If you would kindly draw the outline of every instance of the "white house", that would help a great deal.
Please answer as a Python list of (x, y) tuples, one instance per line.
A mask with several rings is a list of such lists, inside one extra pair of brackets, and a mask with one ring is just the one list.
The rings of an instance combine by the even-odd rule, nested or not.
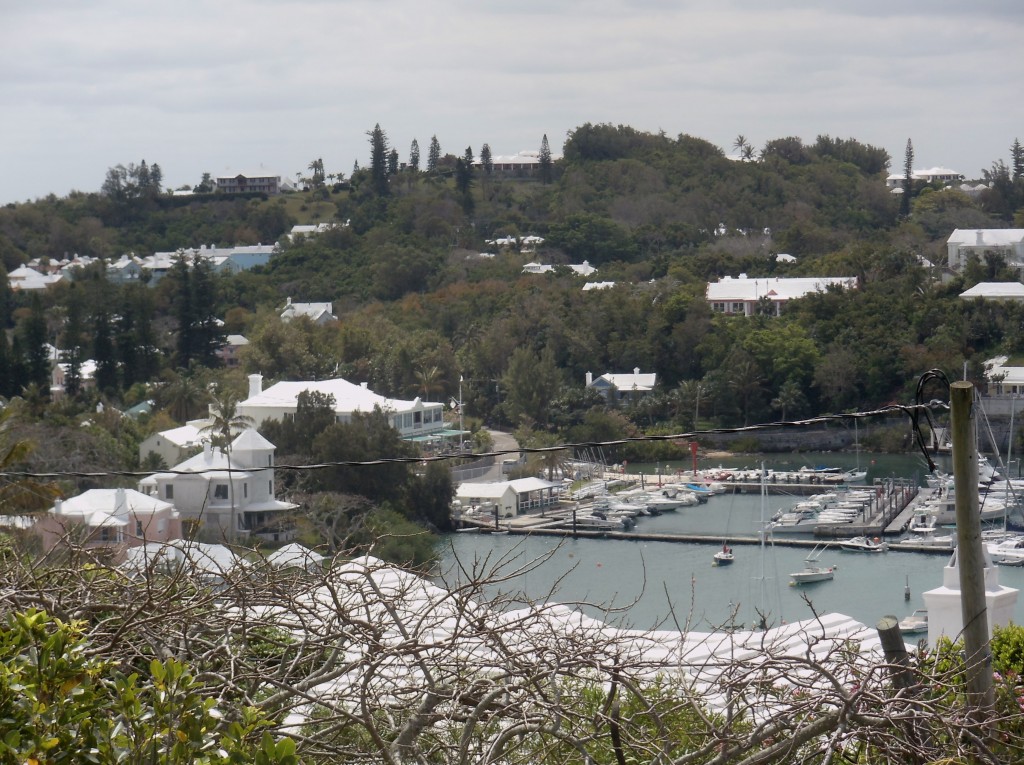
[(60, 281), (63, 277), (59, 274), (43, 274), (27, 266), (22, 265), (7, 274), (9, 286), (12, 290), (40, 290), (45, 289)]
[(356, 385), (341, 378), (319, 381), (282, 381), (263, 391), (261, 374), (249, 375), (250, 390), (248, 398), (237, 405), (238, 414), (252, 417), (256, 427), (268, 419), (285, 420), (293, 417), (297, 409), (298, 395), (304, 391), (317, 392), (333, 397), (337, 423), (349, 423), (354, 413), (372, 413), (378, 406), (389, 419), (391, 424), (404, 438), (412, 440), (425, 440), (446, 435), (443, 418), (444, 404), (424, 402), (418, 397), (411, 401), (388, 398), (370, 391), (366, 383)]
[[(952, 169), (939, 167), (912, 171), (912, 179), (917, 182), (926, 183), (940, 182), (948, 184), (953, 183), (961, 183), (964, 179), (964, 175)], [(889, 174), (886, 180), (887, 188), (899, 188), (902, 192), (902, 186), (905, 179), (905, 172)]]
[(947, 240), (947, 248), (948, 268), (956, 270), (961, 270), (973, 253), (984, 263), (985, 252), (995, 252), (1003, 255), (1010, 266), (1024, 267), (1024, 229), (955, 229)]
[(306, 317), (315, 324), (320, 326), (337, 321), (337, 317), (333, 314), (333, 305), (329, 302), (319, 302), (305, 303), (295, 302), (289, 297), (280, 313), (280, 317), (283, 322), (287, 322), (299, 317)]
[(616, 400), (623, 400), (631, 397), (648, 395), (653, 390), (656, 384), (656, 373), (641, 373), (638, 367), (631, 373), (605, 373), (595, 379), (590, 371), (586, 373), (586, 387), (592, 388), (601, 394), (606, 400), (614, 393)]
[(274, 454), (276, 447), (252, 429), (246, 429), (234, 440), (227, 452), (206, 442), (202, 452), (173, 467), (172, 472), (156, 473), (139, 482), (139, 491), (175, 503), (187, 525), (197, 527), (206, 539), (233, 541), (255, 536), (271, 541), (288, 541), (295, 533), (288, 515), (298, 505), (274, 499)]
[(173, 465), (183, 461), (209, 441), (209, 434), (205, 434), (201, 431), (211, 423), (208, 419), (192, 420), (182, 426), (152, 434), (140, 443), (139, 450), (139, 461), (145, 461), (151, 452), (160, 456), (166, 465)]
[(129, 489), (92, 489), (68, 500), (57, 500), (48, 513), (37, 521), (35, 528), (42, 538), (43, 549), (49, 551), (66, 540), (90, 548), (109, 548), (115, 552), (149, 542), (164, 542), (181, 537), (181, 519), (173, 503)]
[(850, 290), (856, 286), (856, 277), (845, 277), (749, 278), (743, 273), (737, 278), (726, 276), (717, 282), (707, 284), (707, 300), (715, 312), (748, 316), (755, 315), (764, 300), (769, 301), (773, 315), (779, 315), (784, 304), (790, 300), (797, 299), (816, 292), (824, 292), (833, 287)]
[(1024, 285), (1020, 282), (980, 282), (969, 289), (960, 294), (959, 297), (966, 300), (977, 299), (1009, 301), (1019, 302), (1024, 301)]

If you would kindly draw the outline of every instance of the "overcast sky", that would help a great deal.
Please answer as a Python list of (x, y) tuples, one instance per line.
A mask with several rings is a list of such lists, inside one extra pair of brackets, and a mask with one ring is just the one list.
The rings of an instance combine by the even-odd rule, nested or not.
[(368, 163), (367, 131), (379, 122), (404, 162), (414, 137), (425, 155), (432, 134), (447, 154), (488, 143), (496, 156), (538, 149), (544, 133), (557, 155), (569, 131), (582, 124), (607, 122), (704, 138), (728, 151), (739, 133), (759, 149), (769, 139), (793, 135), (812, 143), (818, 134), (849, 137), (887, 149), (900, 171), (907, 137), (913, 139), (917, 169), (942, 165), (976, 178), (1024, 134), (1024, 2), (1020, 0), (586, 0), (164, 0), (158, 3), (141, 0), (0, 0), (0, 203), (99, 189), (108, 167), (144, 160), (161, 164), (167, 186), (198, 183), (203, 172), (268, 170), (291, 178), (320, 156), (328, 172), (351, 173), (353, 162)]

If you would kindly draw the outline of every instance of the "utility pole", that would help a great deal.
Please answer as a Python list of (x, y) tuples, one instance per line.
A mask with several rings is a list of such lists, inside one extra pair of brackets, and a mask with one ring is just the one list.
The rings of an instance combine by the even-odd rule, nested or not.
[(966, 668), (968, 703), (980, 722), (994, 706), (994, 693), (992, 683), (992, 666), (985, 587), (985, 559), (981, 538), (978, 487), (977, 424), (974, 414), (974, 386), (971, 382), (959, 381), (951, 384), (951, 431), (957, 536), (957, 549)]

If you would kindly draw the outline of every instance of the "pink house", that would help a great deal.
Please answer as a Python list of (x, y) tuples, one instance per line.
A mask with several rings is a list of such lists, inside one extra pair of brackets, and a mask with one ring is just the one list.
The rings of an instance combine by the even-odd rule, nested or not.
[(63, 543), (73, 543), (89, 549), (109, 548), (115, 555), (127, 548), (141, 545), (147, 542), (163, 542), (180, 538), (182, 526), (179, 514), (173, 504), (131, 489), (118, 488), (114, 489), (93, 489), (67, 500), (59, 500), (35, 525), (35, 530), (41, 535), (44, 550), (48, 551)]

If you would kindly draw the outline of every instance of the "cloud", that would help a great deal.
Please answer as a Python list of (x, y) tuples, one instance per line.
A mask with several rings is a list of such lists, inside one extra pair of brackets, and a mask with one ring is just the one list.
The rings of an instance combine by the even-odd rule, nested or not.
[(203, 171), (261, 165), (291, 175), (317, 156), (343, 173), (369, 156), (365, 132), (379, 122), (403, 157), (415, 136), (423, 148), (435, 133), (447, 152), (488, 142), (496, 154), (536, 148), (545, 132), (555, 148), (568, 131), (586, 122), (617, 122), (643, 129), (698, 135), (726, 148), (740, 131), (756, 144), (791, 134), (811, 141), (820, 132), (858, 138), (898, 154), (911, 135), (922, 163), (950, 165), (971, 176), (1004, 154), (1024, 122), (1018, 82), (1024, 4), (1012, 2), (842, 0), (813, 7), (797, 0), (700, 2), (668, 0), (471, 1), (351, 0), (183, 2), (156, 4), (101, 0), (87, 4), (57, 1), (44, 4), (7, 4), (0, 56), (0, 107), (8, 118), (0, 151), (5, 171), (0, 178), (0, 202), (99, 186), (108, 166), (143, 159), (162, 163), (168, 183), (196, 183)]

